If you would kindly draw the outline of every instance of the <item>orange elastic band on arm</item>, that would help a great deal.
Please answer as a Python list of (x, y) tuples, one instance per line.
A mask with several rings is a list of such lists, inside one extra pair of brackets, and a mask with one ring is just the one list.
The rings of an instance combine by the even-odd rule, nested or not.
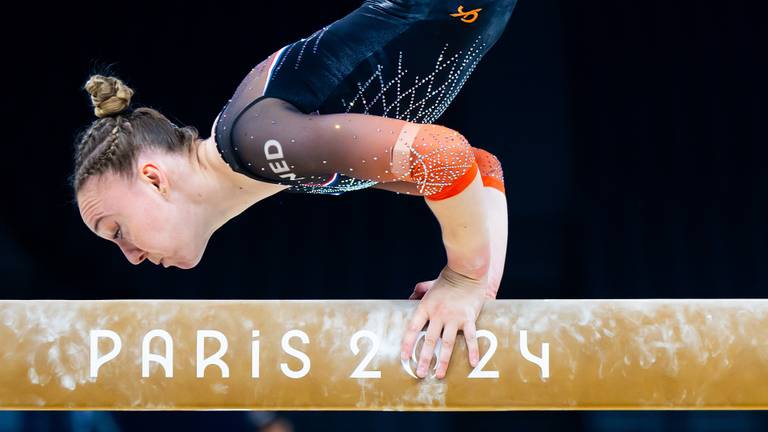
[(419, 190), (425, 198), (432, 200), (442, 200), (458, 194), (468, 187), (477, 175), (480, 169), (475, 159), (475, 154), (465, 137), (456, 131), (441, 125), (408, 123), (403, 127), (392, 152), (391, 167), (393, 174), (404, 173), (403, 178), (418, 185)]
[(444, 188), (439, 192), (425, 197), (425, 199), (434, 201), (441, 200), (454, 196), (460, 193), (469, 186), (476, 176), (479, 170), (477, 162), (473, 162), (471, 166), (466, 173), (453, 182), (451, 185)]
[(504, 193), (505, 189), (504, 185), (502, 181), (494, 177), (490, 176), (481, 176), (483, 183), (483, 185), (488, 187), (492, 187)]
[(492, 187), (497, 189), (503, 193), (505, 192), (503, 173), (501, 164), (497, 157), (489, 152), (480, 148), (473, 147), (475, 158), (479, 168), (484, 186)]

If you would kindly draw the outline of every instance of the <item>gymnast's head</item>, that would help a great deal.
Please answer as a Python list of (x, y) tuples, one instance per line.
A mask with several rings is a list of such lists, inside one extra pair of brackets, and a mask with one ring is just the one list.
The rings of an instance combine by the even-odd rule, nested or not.
[(92, 75), (84, 87), (91, 97), (97, 119), (77, 136), (75, 144), (74, 171), (70, 179), (81, 216), (86, 225), (99, 236), (117, 244), (131, 263), (138, 264), (146, 259), (157, 265), (191, 268), (197, 265), (216, 226), (202, 192), (210, 189), (200, 164), (198, 152), (203, 142), (194, 126), (178, 127), (156, 110), (148, 107), (129, 109), (134, 91), (119, 79), (110, 76)]

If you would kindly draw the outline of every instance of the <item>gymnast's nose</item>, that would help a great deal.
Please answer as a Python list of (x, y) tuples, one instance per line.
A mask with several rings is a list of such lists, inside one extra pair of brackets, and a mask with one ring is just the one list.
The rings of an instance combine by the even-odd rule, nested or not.
[(147, 257), (147, 253), (139, 248), (129, 245), (119, 244), (119, 246), (126, 257), (128, 261), (135, 265), (139, 264)]

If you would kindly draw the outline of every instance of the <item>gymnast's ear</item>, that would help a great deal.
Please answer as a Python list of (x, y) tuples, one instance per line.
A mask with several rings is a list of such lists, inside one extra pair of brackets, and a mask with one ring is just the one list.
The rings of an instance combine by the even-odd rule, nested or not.
[(147, 162), (142, 164), (139, 169), (139, 179), (154, 187), (159, 192), (164, 196), (167, 196), (169, 184), (168, 178), (165, 172), (155, 164)]

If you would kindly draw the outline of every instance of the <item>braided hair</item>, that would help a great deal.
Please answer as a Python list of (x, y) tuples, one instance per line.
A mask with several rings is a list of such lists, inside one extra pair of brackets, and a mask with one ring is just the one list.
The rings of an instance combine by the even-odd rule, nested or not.
[(192, 155), (199, 135), (197, 129), (192, 126), (178, 127), (155, 109), (147, 107), (131, 109), (130, 104), (134, 91), (118, 78), (110, 76), (92, 75), (83, 87), (90, 95), (95, 114), (98, 119), (94, 121), (78, 135), (75, 141), (74, 168), (70, 182), (76, 194), (88, 179), (107, 173), (113, 173), (129, 178), (134, 174), (133, 166), (141, 151), (147, 149), (159, 149), (174, 153), (186, 152)]

